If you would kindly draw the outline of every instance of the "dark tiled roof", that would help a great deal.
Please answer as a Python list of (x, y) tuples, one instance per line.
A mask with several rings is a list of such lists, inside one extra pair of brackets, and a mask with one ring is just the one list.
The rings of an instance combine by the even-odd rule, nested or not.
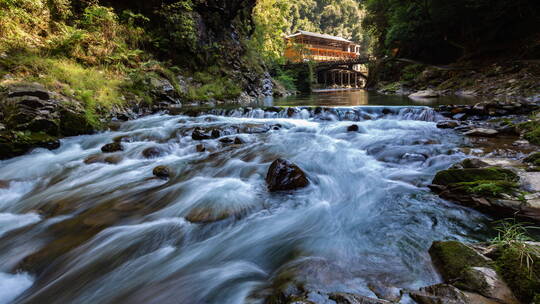
[(335, 36), (324, 34), (315, 33), (306, 31), (299, 30), (297, 33), (287, 36), (287, 38), (291, 38), (297, 36), (302, 35), (320, 38), (325, 39), (333, 40), (337, 41), (350, 43), (355, 44), (355, 43), (342, 37)]

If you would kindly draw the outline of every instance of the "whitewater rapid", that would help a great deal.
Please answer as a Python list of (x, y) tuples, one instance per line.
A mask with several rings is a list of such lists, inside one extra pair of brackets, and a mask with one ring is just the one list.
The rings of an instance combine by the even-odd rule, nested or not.
[[(9, 181), (9, 187), (0, 190), (0, 303), (263, 303), (276, 273), (294, 261), (305, 258), (314, 258), (330, 261), (346, 271), (346, 276), (326, 287), (375, 297), (367, 285), (381, 283), (401, 288), (416, 288), (440, 281), (433, 269), (427, 251), (432, 241), (451, 238), (461, 240), (482, 239), (486, 220), (482, 215), (441, 200), (426, 188), (436, 172), (465, 157), (458, 148), (463, 139), (452, 131), (437, 129), (435, 123), (440, 117), (428, 107), (359, 107), (332, 109), (300, 108), (213, 110), (193, 116), (154, 115), (123, 123), (114, 131), (63, 139), (60, 149), (52, 151), (38, 149), (27, 155), (0, 162), (0, 180)], [(304, 189), (281, 193), (268, 193), (264, 180), (269, 164), (277, 158), (285, 158), (295, 163), (306, 172), (311, 184)], [(83, 235), (96, 227), (88, 239), (42, 265), (37, 272), (20, 266), (24, 259), (58, 239)], [(101, 154), (101, 146), (120, 139), (125, 150), (114, 154), (121, 161), (84, 163), (89, 157)], [(233, 144), (216, 139), (194, 140), (191, 135), (195, 128), (219, 129), (222, 137), (241, 138), (241, 144)], [(173, 176), (167, 180), (155, 178), (151, 170), (160, 165), (170, 168)], [(158, 148), (162, 154), (149, 160), (142, 155), (146, 148)], [(347, 132), (352, 123), (358, 126), (358, 132)], [(197, 220), (202, 216), (209, 216), (210, 220)]]

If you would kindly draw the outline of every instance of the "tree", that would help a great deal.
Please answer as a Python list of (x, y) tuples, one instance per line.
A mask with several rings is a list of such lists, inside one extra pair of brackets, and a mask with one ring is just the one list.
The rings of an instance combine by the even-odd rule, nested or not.
[(255, 30), (251, 42), (254, 48), (258, 50), (266, 62), (271, 63), (279, 63), (283, 62), (283, 52), (285, 45), (285, 35), (290, 26), (290, 20), (291, 6), (289, 1), (285, 0), (259, 0), (257, 5), (254, 10), (253, 15), (255, 26)]

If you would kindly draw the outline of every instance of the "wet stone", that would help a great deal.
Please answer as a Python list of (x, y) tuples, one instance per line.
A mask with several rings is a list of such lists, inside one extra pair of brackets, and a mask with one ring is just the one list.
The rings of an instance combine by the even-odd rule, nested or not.
[(226, 137), (219, 139), (220, 142), (226, 144), (232, 144), (234, 141), (234, 139), (229, 137)]
[(437, 128), (445, 129), (450, 128), (454, 128), (459, 126), (461, 124), (457, 121), (453, 120), (445, 120), (437, 123)]
[(97, 154), (95, 155), (91, 155), (87, 157), (84, 161), (85, 164), (91, 164), (103, 162), (103, 156), (101, 155)]
[(164, 179), (168, 179), (171, 175), (170, 169), (168, 167), (164, 166), (158, 166), (153, 169), (153, 175), (159, 178)]
[(110, 164), (118, 164), (122, 162), (123, 160), (123, 159), (122, 155), (118, 155), (118, 154), (116, 155), (111, 155), (104, 158), (104, 162)]
[(206, 150), (205, 146), (202, 144), (198, 144), (196, 147), (196, 151), (199, 152), (205, 152)]
[(122, 142), (132, 142), (134, 141), (132, 137), (127, 135), (121, 135), (123, 136), (118, 136), (114, 138), (113, 137), (113, 142), (119, 143)]
[(476, 137), (494, 137), (498, 135), (499, 133), (497, 130), (485, 128), (475, 128), (471, 130), (464, 133), (464, 135)]
[(217, 129), (215, 129), (211, 131), (211, 137), (215, 139), (221, 137), (221, 131)]
[(309, 182), (305, 174), (298, 166), (291, 162), (287, 160), (283, 159), (276, 159), (270, 166), (266, 177), (266, 181), (268, 186), (268, 191), (279, 191), (292, 190), (305, 187), (309, 184)]
[(355, 124), (351, 125), (347, 127), (347, 132), (358, 132), (359, 130), (359, 126)]
[(10, 187), (10, 181), (4, 180), (0, 180), (0, 189), (6, 189)]
[(155, 158), (160, 157), (163, 153), (164, 151), (161, 149), (157, 147), (150, 147), (143, 150), (142, 155), (146, 158)]
[(193, 132), (192, 133), (192, 139), (195, 140), (204, 140), (212, 138), (207, 134), (206, 133), (202, 128), (195, 128)]
[(234, 144), (238, 145), (243, 144), (245, 143), (243, 139), (239, 137), (236, 137), (234, 141)]
[(111, 143), (104, 145), (101, 149), (101, 151), (105, 153), (111, 153), (121, 151), (123, 151), (124, 148), (122, 144), (121, 143), (113, 142), (115, 143)]

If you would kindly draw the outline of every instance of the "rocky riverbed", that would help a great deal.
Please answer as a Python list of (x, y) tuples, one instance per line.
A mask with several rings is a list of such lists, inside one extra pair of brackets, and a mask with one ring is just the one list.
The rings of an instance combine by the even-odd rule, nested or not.
[[(81, 109), (64, 109), (66, 103), (39, 87), (8, 91), (3, 133), (17, 138), (3, 141), (4, 158), (34, 150), (29, 154), (0, 162), (1, 218), (7, 225), (0, 235), (1, 280), (22, 287), (9, 297), (17, 303), (96, 303), (178, 303), (369, 303), (529, 303), (536, 297), (537, 269), (523, 268), (515, 259), (524, 251), (536, 262), (536, 244), (506, 243), (488, 244), (490, 220), (511, 217), (538, 220), (538, 160), (536, 134), (538, 105), (531, 102), (484, 102), (469, 106), (411, 107), (380, 106), (360, 107), (263, 107), (184, 109), (171, 105), (139, 113), (132, 112), (134, 117), (155, 111), (165, 111), (175, 115), (152, 115), (125, 122), (131, 116), (119, 111), (105, 127), (109, 131), (61, 139), (66, 136), (93, 132)], [(50, 136), (51, 145), (23, 142), (20, 136)]]

